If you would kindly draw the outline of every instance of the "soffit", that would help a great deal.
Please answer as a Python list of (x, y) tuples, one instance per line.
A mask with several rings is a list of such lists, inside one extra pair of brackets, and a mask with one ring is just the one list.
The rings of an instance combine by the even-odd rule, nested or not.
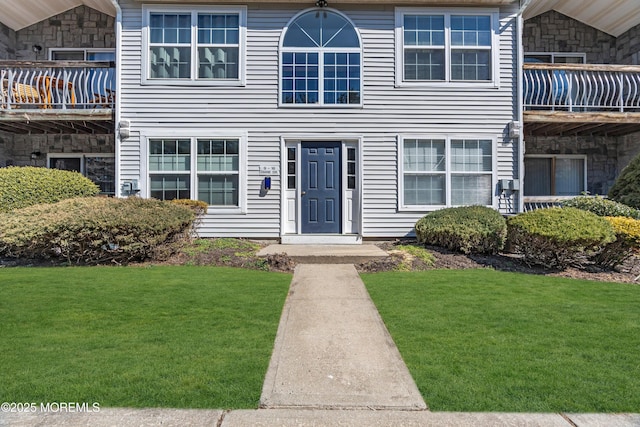
[(638, 0), (592, 0), (588, 1), (582, 0), (533, 0), (527, 8), (524, 14), (524, 19), (528, 19), (534, 17), (550, 10), (554, 10), (586, 24), (616, 37), (620, 36), (627, 31), (640, 23), (640, 9)]
[(0, 0), (0, 22), (12, 29), (16, 31), (34, 24), (61, 13), (79, 6), (84, 5), (112, 16), (116, 16), (116, 10), (110, 0)]

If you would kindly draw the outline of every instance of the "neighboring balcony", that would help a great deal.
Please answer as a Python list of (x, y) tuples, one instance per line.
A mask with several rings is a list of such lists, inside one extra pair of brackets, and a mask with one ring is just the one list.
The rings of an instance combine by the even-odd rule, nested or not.
[(601, 135), (618, 136), (640, 131), (640, 66), (572, 64), (525, 63), (524, 67), (523, 90), (524, 124), (525, 135)]
[(0, 131), (15, 133), (93, 133), (106, 134), (114, 132), (115, 76), (114, 62), (73, 61), (26, 61), (0, 60)]

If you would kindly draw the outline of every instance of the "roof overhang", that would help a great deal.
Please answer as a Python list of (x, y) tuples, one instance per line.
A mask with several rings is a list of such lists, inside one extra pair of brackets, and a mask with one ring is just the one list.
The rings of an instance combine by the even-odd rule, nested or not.
[(0, 0), (0, 22), (12, 29), (16, 31), (29, 26), (66, 11), (82, 5), (87, 6), (109, 15), (116, 17), (116, 10), (111, 0)]
[(532, 0), (524, 13), (524, 19), (529, 19), (551, 10), (554, 10), (586, 24), (616, 37), (621, 35), (630, 29), (640, 24), (640, 8), (638, 4), (638, 0), (592, 0), (588, 1), (582, 0)]

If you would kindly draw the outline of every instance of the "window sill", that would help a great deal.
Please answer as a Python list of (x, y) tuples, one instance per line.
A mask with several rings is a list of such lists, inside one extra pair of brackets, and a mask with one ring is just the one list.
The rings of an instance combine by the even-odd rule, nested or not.
[(179, 79), (142, 79), (141, 85), (146, 86), (171, 86), (194, 87), (244, 87), (246, 86), (245, 82), (237, 79), (232, 80), (206, 79), (193, 80)]
[(488, 89), (498, 89), (501, 87), (496, 82), (490, 81), (466, 82), (462, 82), (418, 81), (414, 82), (410, 81), (405, 81), (401, 82), (396, 82), (395, 87), (398, 88), (411, 88), (434, 89), (460, 89), (465, 90)]
[(247, 213), (246, 210), (240, 207), (227, 207), (209, 206), (206, 213), (207, 215), (211, 214), (220, 215), (226, 214), (235, 215), (243, 215)]

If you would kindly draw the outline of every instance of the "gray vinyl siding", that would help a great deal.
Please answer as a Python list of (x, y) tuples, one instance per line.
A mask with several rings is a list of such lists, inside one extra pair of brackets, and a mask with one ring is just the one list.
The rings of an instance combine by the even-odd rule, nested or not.
[[(280, 164), (281, 138), (311, 133), (328, 138), (335, 134), (359, 136), (362, 140), (363, 172), (363, 213), (362, 236), (367, 237), (397, 237), (411, 234), (415, 223), (425, 212), (398, 212), (397, 137), (402, 134), (464, 134), (497, 137), (497, 178), (517, 179), (517, 140), (503, 139), (509, 122), (515, 118), (515, 10), (501, 10), (500, 37), (500, 87), (471, 89), (395, 87), (395, 10), (393, 6), (338, 6), (339, 10), (351, 19), (359, 30), (363, 43), (363, 108), (310, 108), (278, 107), (278, 47), (282, 29), (293, 16), (311, 4), (289, 5), (248, 5), (247, 28), (246, 87), (238, 87), (141, 85), (142, 13), (140, 3), (130, 0), (123, 1), (122, 75), (122, 119), (131, 121), (131, 136), (120, 145), (120, 175), (122, 180), (135, 179), (145, 182), (140, 134), (159, 127), (175, 129), (235, 129), (246, 131), (248, 146), (247, 208), (244, 214), (207, 215), (199, 231), (202, 236), (228, 236), (262, 238), (280, 237), (280, 177), (272, 177), (272, 189), (264, 196), (260, 195), (262, 177), (258, 173), (259, 164)], [(501, 210), (506, 213), (517, 207), (517, 200), (500, 202)]]

